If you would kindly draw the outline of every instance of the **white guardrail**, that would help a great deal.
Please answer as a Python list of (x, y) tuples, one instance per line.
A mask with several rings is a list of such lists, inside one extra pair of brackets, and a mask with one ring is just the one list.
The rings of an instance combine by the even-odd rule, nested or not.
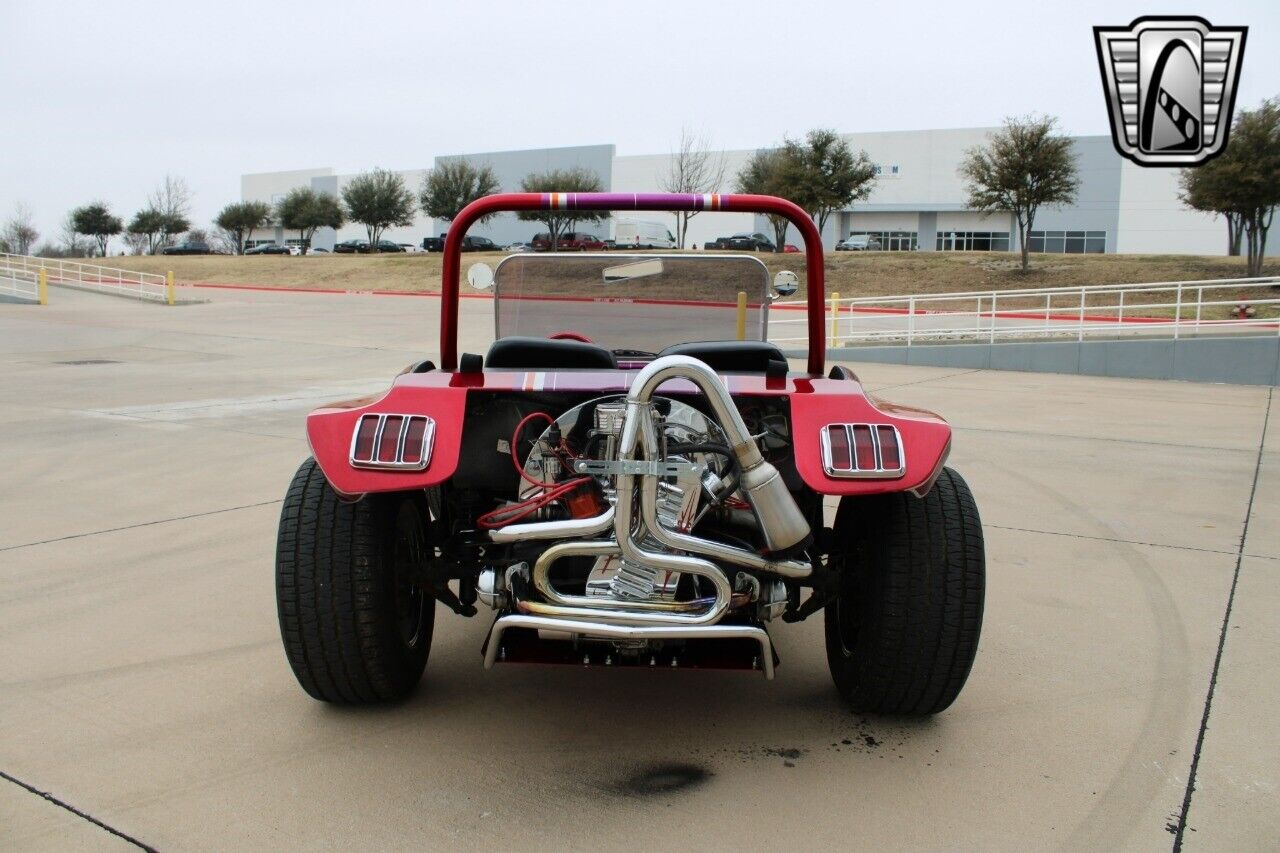
[[(1241, 333), (1280, 335), (1280, 277), (965, 292), (916, 296), (840, 298), (838, 293), (828, 299), (824, 318), (828, 347), (881, 344), (890, 345), (972, 342), (992, 343), (1034, 339), (1076, 339), (1136, 335), (1178, 338), (1185, 335)], [(770, 339), (781, 345), (805, 343), (806, 312), (800, 309), (794, 319), (784, 303), (778, 304), (769, 319)]]
[(38, 301), (40, 297), (39, 290), (39, 278), (38, 273), (15, 268), (9, 268), (0, 262), (0, 295), (11, 296), (26, 300)]
[(61, 284), (108, 292), (147, 300), (173, 303), (172, 289), (166, 276), (152, 273), (144, 273), (66, 260), (0, 253), (0, 276), (21, 273), (38, 275), (40, 270), (46, 270), (48, 284)]

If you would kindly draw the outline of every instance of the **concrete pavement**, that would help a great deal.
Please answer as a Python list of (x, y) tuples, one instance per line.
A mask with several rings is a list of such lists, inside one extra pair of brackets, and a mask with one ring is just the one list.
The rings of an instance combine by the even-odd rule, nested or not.
[[(1280, 410), (1268, 388), (855, 364), (868, 387), (895, 401), (939, 410), (957, 427), (952, 463), (970, 482), (984, 517), (990, 566), (983, 644), (967, 687), (953, 707), (930, 721), (851, 716), (838, 702), (825, 667), (820, 618), (775, 631), (782, 663), (776, 682), (741, 674), (479, 666), (486, 621), (439, 613), (433, 652), (421, 690), (401, 706), (358, 710), (325, 707), (303, 695), (286, 666), (276, 624), (271, 562), (280, 497), (306, 451), (302, 416), (317, 404), (383, 388), (404, 364), (436, 354), (437, 299), (208, 291), (209, 304), (170, 308), (64, 291), (47, 307), (0, 304), (0, 773), (0, 833), (5, 849), (128, 849), (128, 839), (163, 850), (320, 847), (752, 848), (1081, 849), (1272, 849), (1280, 839), (1280, 754), (1273, 711), (1280, 696), (1273, 660), (1280, 637)], [(463, 348), (482, 352), (493, 332), (490, 302), (463, 301)]]

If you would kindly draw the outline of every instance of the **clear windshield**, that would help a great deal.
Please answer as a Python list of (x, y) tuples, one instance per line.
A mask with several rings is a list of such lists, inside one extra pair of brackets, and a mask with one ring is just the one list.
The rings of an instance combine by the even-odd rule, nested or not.
[(562, 332), (576, 332), (609, 349), (627, 349), (654, 353), (673, 343), (737, 339), (739, 293), (746, 294), (745, 339), (766, 339), (769, 276), (763, 262), (751, 256), (607, 252), (584, 254), (522, 254), (509, 256), (499, 264), (495, 275), (496, 337), (521, 336), (545, 337)]

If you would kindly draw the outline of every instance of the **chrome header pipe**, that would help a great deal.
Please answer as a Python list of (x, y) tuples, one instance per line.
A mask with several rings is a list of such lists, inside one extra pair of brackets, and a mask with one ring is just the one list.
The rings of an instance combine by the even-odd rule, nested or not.
[[(556, 589), (550, 578), (550, 568), (555, 561), (572, 556), (621, 556), (621, 548), (613, 541), (569, 542), (558, 543), (545, 549), (532, 566), (530, 581), (535, 589), (553, 606), (581, 607), (596, 610), (612, 610), (630, 613), (637, 611), (666, 612), (689, 612), (709, 608), (715, 604), (715, 599), (708, 597), (678, 601), (657, 601), (622, 599), (611, 597), (565, 594)], [(741, 593), (734, 593), (730, 608), (743, 607), (750, 602), (750, 597)], [(524, 612), (536, 613), (542, 605), (520, 602), (520, 609)]]
[[(752, 507), (759, 522), (766, 547), (770, 552), (784, 551), (805, 541), (811, 534), (810, 526), (796, 504), (777, 469), (764, 459), (727, 390), (713, 370), (704, 362), (687, 356), (673, 355), (657, 358), (640, 371), (630, 387), (627, 396), (627, 412), (619, 447), (619, 459), (633, 459), (641, 426), (645, 428), (647, 452), (656, 441), (648, 416), (648, 407), (657, 388), (671, 378), (684, 378), (694, 383), (704, 394), (718, 423), (724, 431), (740, 467), (739, 487)], [(619, 483), (630, 478), (619, 477)], [(619, 489), (619, 511), (622, 502)]]
[(586, 518), (512, 524), (489, 531), (490, 539), (496, 543), (508, 543), (533, 539), (588, 539), (604, 532), (613, 526), (615, 509), (611, 506), (599, 515)]
[(656, 511), (657, 478), (648, 477), (642, 486), (641, 503), (644, 524), (649, 533), (661, 544), (669, 548), (699, 554), (734, 564), (753, 571), (768, 573), (791, 579), (807, 578), (812, 574), (812, 564), (804, 560), (772, 560), (755, 552), (673, 530), (662, 524)]

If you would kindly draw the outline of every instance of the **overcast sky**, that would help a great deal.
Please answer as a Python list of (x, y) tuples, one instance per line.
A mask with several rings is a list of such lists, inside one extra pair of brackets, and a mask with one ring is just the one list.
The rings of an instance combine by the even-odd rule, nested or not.
[(223, 204), (238, 199), (241, 173), (330, 166), (345, 174), (379, 166), (398, 169), (429, 167), (434, 155), (613, 142), (619, 154), (665, 153), (686, 125), (728, 148), (758, 148), (821, 125), (845, 132), (987, 126), (1015, 113), (1048, 112), (1071, 134), (1108, 133), (1091, 26), (1126, 25), (1141, 14), (1202, 14), (1215, 24), (1250, 26), (1237, 105), (1248, 107), (1280, 92), (1280, 2), (1131, 3), (1127, 2), (1000, 3), (714, 2), (383, 2), (125, 3), (0, 0), (0, 85), (6, 107), (0, 125), (0, 219), (7, 219), (18, 200), (32, 207), (44, 237), (53, 238), (68, 208), (100, 197), (126, 222), (166, 171), (187, 179), (195, 193), (195, 222), (205, 226)]

